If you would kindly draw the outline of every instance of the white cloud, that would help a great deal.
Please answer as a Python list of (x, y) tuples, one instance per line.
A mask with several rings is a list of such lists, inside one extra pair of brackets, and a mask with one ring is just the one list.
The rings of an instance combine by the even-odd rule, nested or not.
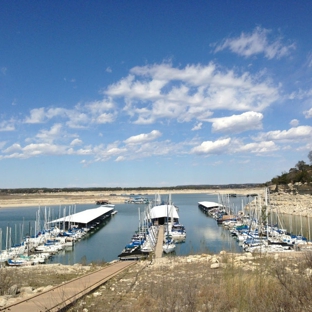
[(112, 114), (103, 113), (101, 114), (95, 119), (96, 123), (101, 124), (110, 123), (114, 121), (115, 120), (115, 116), (116, 115)]
[(290, 121), (290, 125), (293, 127), (297, 127), (299, 124), (299, 120), (295, 119), (294, 119)]
[(287, 97), (291, 100), (298, 99), (300, 100), (311, 97), (312, 95), (312, 89), (305, 90), (299, 89), (298, 91), (294, 91)]
[(4, 121), (0, 122), (0, 132), (14, 131), (15, 129), (14, 121), (10, 120), (12, 121)]
[(118, 156), (115, 161), (118, 162), (124, 161), (125, 159), (125, 157), (123, 156)]
[(240, 115), (233, 115), (229, 117), (217, 118), (213, 118), (208, 121), (212, 121), (212, 132), (239, 133), (250, 130), (255, 130), (262, 129), (262, 123), (263, 115), (260, 113), (254, 112), (246, 112)]
[(62, 127), (62, 125), (60, 124), (55, 124), (49, 129), (51, 130), (42, 130), (36, 135), (36, 139), (37, 139), (42, 142), (48, 142), (52, 143), (54, 140), (59, 138), (63, 136)]
[(149, 141), (152, 141), (156, 139), (162, 135), (160, 131), (156, 130), (154, 130), (149, 133), (145, 134), (141, 134), (134, 136), (131, 137), (125, 140), (124, 143), (129, 144), (140, 144), (145, 143)]
[(201, 145), (194, 147), (191, 151), (191, 153), (198, 154), (208, 154), (206, 155), (213, 154), (222, 154), (227, 152), (231, 141), (230, 137), (225, 139), (222, 139), (214, 141), (205, 141), (201, 143)]
[(55, 155), (66, 154), (66, 147), (52, 144), (46, 143), (40, 143), (38, 144), (30, 144), (24, 147), (23, 149), (24, 155), (29, 157), (32, 156), (37, 156), (42, 154), (45, 155)]
[(4, 152), (9, 155), (3, 157), (6, 158), (27, 158), (45, 155), (62, 155), (67, 154), (67, 148), (64, 146), (56, 145), (48, 143), (42, 143), (36, 144), (32, 143), (22, 148), (19, 144), (14, 144), (8, 148), (4, 151)]
[(112, 71), (113, 70), (109, 67), (107, 67), (106, 70), (106, 72), (111, 73)]
[(70, 128), (83, 129), (89, 127), (90, 123), (90, 118), (88, 115), (88, 114), (81, 112), (77, 110), (73, 110), (69, 112), (68, 111), (68, 116), (69, 120), (66, 123), (66, 125)]
[(27, 123), (34, 124), (38, 123), (42, 123), (44, 122), (46, 117), (45, 110), (43, 107), (41, 108), (32, 109), (30, 112), (30, 116), (25, 118), (24, 122)]
[(273, 40), (269, 40), (269, 36), (271, 31), (264, 28), (258, 27), (251, 33), (246, 33), (242, 32), (240, 36), (235, 38), (229, 38), (223, 41), (223, 43), (219, 45), (215, 48), (215, 52), (218, 52), (228, 48), (233, 52), (245, 57), (249, 57), (258, 54), (263, 53), (266, 58), (271, 59), (276, 58), (278, 59), (285, 56), (289, 55), (291, 51), (295, 49), (295, 44), (283, 45), (281, 37), (273, 38)]
[(3, 151), (4, 153), (8, 154), (20, 152), (22, 149), (21, 145), (17, 143), (16, 143), (12, 145)]
[(270, 153), (279, 149), (279, 147), (275, 145), (275, 143), (271, 141), (263, 141), (265, 142), (261, 142), (249, 143), (245, 145), (243, 145), (239, 147), (234, 150), (236, 153), (241, 152), (245, 152), (257, 154)]
[(312, 109), (311, 107), (308, 111), (304, 111), (305, 118), (312, 118)]
[(139, 67), (135, 67), (130, 71), (131, 75), (110, 86), (103, 93), (112, 98), (123, 98), (125, 103), (124, 110), (128, 115), (135, 119), (133, 123), (140, 124), (151, 124), (161, 119), (176, 119), (180, 122), (188, 122), (194, 119), (200, 121), (207, 121), (214, 111), (223, 109), (237, 111), (261, 111), (276, 101), (279, 97), (279, 88), (272, 86), (271, 82), (264, 80), (260, 81), (260, 76), (253, 76), (247, 72), (242, 74), (238, 74), (232, 70), (219, 69), (217, 65), (211, 62), (207, 66), (201, 65), (189, 65), (184, 68), (175, 68), (170, 64), (158, 64)]
[(30, 110), (30, 116), (26, 117), (23, 123), (43, 123), (48, 121), (54, 118), (57, 119), (61, 118), (67, 120), (66, 124), (69, 128), (73, 128), (80, 129), (88, 128), (90, 124), (95, 123), (101, 124), (105, 123), (109, 123), (114, 121), (116, 117), (115, 105), (109, 98), (98, 101), (90, 102), (83, 104), (77, 104), (74, 108), (70, 109), (66, 109), (61, 107), (49, 108), (48, 109), (43, 107)]
[(107, 155), (118, 155), (118, 154), (126, 152), (128, 150), (125, 148), (121, 148), (113, 147), (115, 148), (111, 148), (106, 151)]
[(77, 146), (82, 144), (82, 140), (81, 140), (77, 138), (75, 138), (70, 144), (70, 146)]
[(202, 122), (197, 123), (191, 130), (194, 131), (200, 130), (202, 127)]
[(272, 131), (265, 133), (260, 133), (257, 137), (253, 138), (256, 140), (263, 141), (289, 141), (308, 140), (312, 140), (312, 127), (310, 126), (297, 126), (299, 127), (295, 127), (288, 129), (290, 130), (280, 130)]
[(111, 110), (115, 108), (115, 104), (109, 99), (104, 99), (100, 101), (95, 101), (85, 104), (85, 109), (86, 107), (87, 111), (90, 111), (92, 115), (94, 115), (107, 111)]

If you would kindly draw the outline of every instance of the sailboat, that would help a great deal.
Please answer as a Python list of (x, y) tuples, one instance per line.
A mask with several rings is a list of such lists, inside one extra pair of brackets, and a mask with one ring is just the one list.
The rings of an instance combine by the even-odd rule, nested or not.
[[(163, 252), (165, 252), (167, 254), (173, 252), (175, 250), (176, 246), (173, 241), (171, 237), (168, 235), (169, 231), (169, 220), (168, 207), (168, 203), (167, 206), (167, 216), (166, 229), (166, 233), (167, 233), (165, 237), (165, 241), (163, 245)], [(171, 197), (170, 195), (169, 202), (171, 209), (172, 209), (171, 201)]]

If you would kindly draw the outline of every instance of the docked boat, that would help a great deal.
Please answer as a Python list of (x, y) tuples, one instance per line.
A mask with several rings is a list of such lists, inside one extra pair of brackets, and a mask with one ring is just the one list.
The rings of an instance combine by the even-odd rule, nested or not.
[(176, 207), (172, 204), (165, 204), (161, 205), (158, 205), (151, 208), (150, 213), (150, 217), (153, 225), (164, 225), (167, 221), (167, 219), (171, 218), (171, 222), (175, 223), (179, 223), (179, 215), (178, 215)]
[(133, 260), (146, 259), (149, 254), (149, 252), (145, 252), (142, 250), (140, 245), (135, 245), (137, 246), (126, 246), (124, 250), (118, 255), (118, 258), (121, 260)]
[(203, 211), (206, 213), (212, 209), (218, 209), (223, 208), (223, 205), (220, 204), (215, 202), (205, 201), (201, 201), (203, 202), (198, 202), (198, 207)]
[(166, 242), (166, 238), (170, 238), (175, 243), (184, 242), (186, 238), (186, 232), (185, 228), (182, 224), (176, 223), (173, 224), (169, 223), (165, 233), (164, 236), (164, 242)]
[(125, 203), (140, 204), (148, 204), (149, 202), (148, 198), (142, 197), (132, 197), (130, 198), (125, 200)]
[(176, 247), (175, 242), (174, 244), (172, 240), (167, 240), (163, 245), (163, 252), (167, 254), (170, 253), (172, 253), (175, 249)]

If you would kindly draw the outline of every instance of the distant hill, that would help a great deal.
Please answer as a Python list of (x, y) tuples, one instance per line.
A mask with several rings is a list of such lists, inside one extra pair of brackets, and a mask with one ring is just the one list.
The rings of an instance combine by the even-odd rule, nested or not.
[(242, 184), (232, 184), (220, 185), (216, 184), (210, 185), (184, 185), (165, 187), (130, 187), (126, 188), (116, 187), (111, 188), (103, 187), (81, 188), (27, 188), (5, 189), (0, 189), (0, 194), (4, 195), (15, 194), (25, 194), (48, 193), (73, 192), (84, 192), (91, 191), (102, 192), (106, 191), (115, 193), (116, 192), (125, 192), (134, 190), (135, 191), (141, 193), (146, 190), (170, 190), (193, 189), (213, 190), (220, 189), (229, 189), (250, 188), (259, 187), (264, 185), (261, 183), (246, 183)]

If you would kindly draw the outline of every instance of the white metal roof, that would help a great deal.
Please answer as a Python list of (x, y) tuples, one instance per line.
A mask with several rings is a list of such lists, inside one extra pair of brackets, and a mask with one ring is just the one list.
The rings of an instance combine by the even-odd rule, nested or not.
[(174, 205), (158, 205), (160, 206), (155, 206), (151, 209), (150, 214), (151, 219), (154, 219), (166, 217), (168, 216), (170, 219), (171, 215), (171, 210), (173, 211), (173, 215), (172, 213), (173, 218), (178, 219), (179, 219), (179, 216)]
[(202, 202), (198, 202), (198, 204), (207, 208), (222, 207), (224, 206), (220, 204), (215, 202), (204, 201)]
[(59, 223), (66, 222), (77, 223), (81, 223), (86, 224), (98, 218), (108, 212), (114, 210), (114, 205), (108, 204), (109, 205), (104, 205), (96, 208), (90, 209), (85, 210), (59, 219), (54, 220), (48, 223)]

